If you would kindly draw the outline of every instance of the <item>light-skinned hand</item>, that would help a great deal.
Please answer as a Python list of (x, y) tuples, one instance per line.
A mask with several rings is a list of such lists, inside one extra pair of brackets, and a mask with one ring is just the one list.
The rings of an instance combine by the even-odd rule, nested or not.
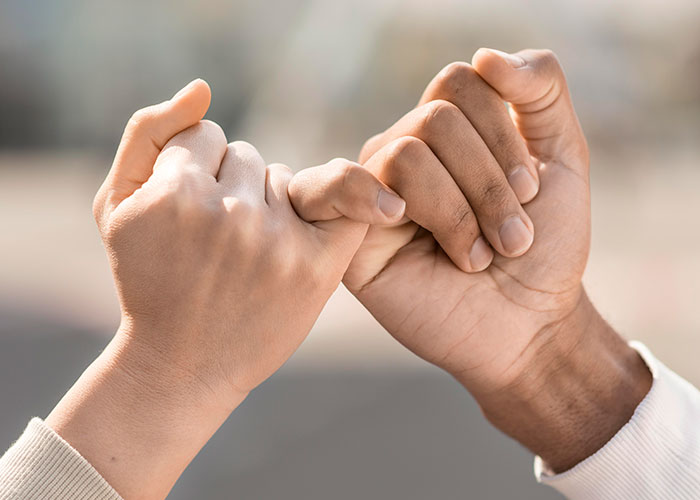
[[(76, 448), (124, 498), (164, 498), (188, 463), (245, 396), (278, 369), (304, 340), (330, 295), (335, 290), (366, 233), (368, 223), (380, 224), (400, 220), (406, 204), (366, 171), (343, 159), (332, 160), (331, 168), (358, 172), (354, 181), (373, 196), (351, 201), (361, 209), (356, 222), (343, 218), (311, 224), (297, 217), (287, 194), (292, 172), (282, 164), (267, 165), (253, 146), (241, 141), (228, 144), (222, 129), (213, 122), (201, 120), (210, 104), (210, 90), (206, 83), (197, 79), (169, 101), (137, 111), (128, 123), (110, 173), (95, 198), (94, 212), (113, 272), (122, 313), (121, 326), (110, 344), (47, 418), (47, 423)], [(324, 214), (334, 213), (333, 204), (321, 202), (316, 208)]]

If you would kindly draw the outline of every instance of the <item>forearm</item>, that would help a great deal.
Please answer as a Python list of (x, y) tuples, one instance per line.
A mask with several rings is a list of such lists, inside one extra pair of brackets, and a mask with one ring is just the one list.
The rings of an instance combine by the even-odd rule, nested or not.
[(167, 363), (150, 349), (132, 342), (129, 335), (120, 332), (97, 359), (88, 368), (46, 419), (46, 423), (78, 451), (126, 500), (165, 498), (181, 473), (237, 405), (244, 399), (245, 395), (234, 396), (225, 401), (219, 401), (201, 383), (195, 372), (182, 370), (176, 363)]
[(485, 415), (494, 425), (541, 457), (552, 471), (557, 472), (567, 470), (601, 448), (630, 419), (638, 405), (649, 391), (652, 381), (651, 374), (638, 354), (605, 322), (582, 291), (582, 297), (575, 311), (562, 321), (545, 327), (538, 335), (541, 342), (517, 381), (501, 391), (479, 399)]

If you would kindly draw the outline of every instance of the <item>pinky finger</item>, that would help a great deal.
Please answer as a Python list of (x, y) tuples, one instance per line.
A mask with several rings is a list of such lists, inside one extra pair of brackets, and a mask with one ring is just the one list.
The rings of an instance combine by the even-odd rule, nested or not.
[(404, 216), (406, 205), (405, 201), (392, 190), (380, 181), (370, 172), (357, 163), (342, 159), (334, 159), (327, 164), (302, 170), (294, 176), (288, 187), (289, 198), (295, 210), (300, 217), (308, 222), (332, 220), (343, 216), (357, 222), (379, 225), (390, 225), (400, 222)]

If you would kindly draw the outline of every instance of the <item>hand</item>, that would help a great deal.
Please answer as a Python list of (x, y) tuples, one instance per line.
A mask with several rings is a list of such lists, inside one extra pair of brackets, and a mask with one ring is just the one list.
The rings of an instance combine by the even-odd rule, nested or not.
[[(94, 211), (114, 275), (122, 312), (121, 327), (108, 347), (49, 416), (46, 422), (83, 454), (124, 498), (163, 498), (189, 462), (246, 394), (277, 370), (303, 341), (331, 293), (336, 289), (368, 226), (344, 218), (310, 225), (295, 214), (286, 190), (293, 173), (281, 164), (267, 166), (254, 147), (241, 141), (228, 144), (220, 126), (201, 120), (209, 105), (209, 87), (200, 79), (184, 89), (169, 101), (137, 112), (127, 126), (110, 173), (95, 198)], [(402, 218), (403, 202), (387, 217), (374, 198), (363, 208), (367, 222), (380, 223)], [(381, 184), (363, 169), (366, 189), (383, 190)], [(333, 207), (319, 204), (319, 211), (333, 213)], [(351, 163), (336, 159), (332, 165)]]
[[(629, 418), (649, 387), (649, 375), (638, 356), (602, 321), (589, 302), (581, 284), (589, 249), (590, 213), (587, 146), (568, 93), (564, 75), (553, 53), (546, 51), (524, 51), (514, 55), (480, 49), (471, 64), (451, 63), (429, 84), (418, 107), (385, 132), (367, 141), (359, 161), (407, 201), (407, 221), (393, 227), (371, 227), (344, 277), (344, 283), (393, 336), (416, 354), (450, 372), (473, 394), (492, 423), (546, 459), (555, 470), (567, 468), (597, 449)], [(572, 429), (572, 412), (579, 416), (579, 427)], [(512, 119), (506, 113), (503, 100), (511, 105)], [(517, 202), (527, 202), (526, 214)], [(302, 196), (293, 203), (304, 205)]]
[[(451, 63), (429, 84), (418, 106), (383, 133), (368, 140), (359, 158), (362, 164), (406, 200), (406, 220), (392, 227), (371, 227), (344, 277), (344, 283), (398, 340), (422, 357), (446, 369), (477, 393), (502, 389), (516, 380), (543, 338), (536, 333), (565, 319), (583, 300), (581, 281), (588, 253), (590, 227), (587, 148), (568, 96), (564, 79), (555, 58), (547, 52), (524, 52), (523, 67), (515, 68), (493, 52), (480, 51), (475, 57), (475, 68), (465, 63)], [(509, 99), (515, 113), (516, 129), (502, 102)], [(311, 197), (291, 196), (295, 207)], [(518, 201), (529, 201), (526, 212)], [(516, 181), (509, 185), (508, 180), (515, 173)]]

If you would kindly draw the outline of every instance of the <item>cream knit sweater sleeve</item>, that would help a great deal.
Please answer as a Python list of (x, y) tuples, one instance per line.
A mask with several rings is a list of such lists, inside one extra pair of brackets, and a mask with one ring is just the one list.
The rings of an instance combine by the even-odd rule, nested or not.
[(82, 456), (39, 418), (33, 418), (22, 435), (0, 460), (0, 500), (121, 500), (120, 496)]
[(638, 406), (629, 422), (601, 449), (568, 471), (555, 475), (548, 473), (542, 460), (538, 457), (535, 462), (535, 473), (539, 481), (553, 487), (572, 500), (689, 500), (700, 499), (700, 391), (657, 360), (645, 346), (637, 341), (629, 344), (638, 351), (652, 373), (653, 381), (650, 391)]

